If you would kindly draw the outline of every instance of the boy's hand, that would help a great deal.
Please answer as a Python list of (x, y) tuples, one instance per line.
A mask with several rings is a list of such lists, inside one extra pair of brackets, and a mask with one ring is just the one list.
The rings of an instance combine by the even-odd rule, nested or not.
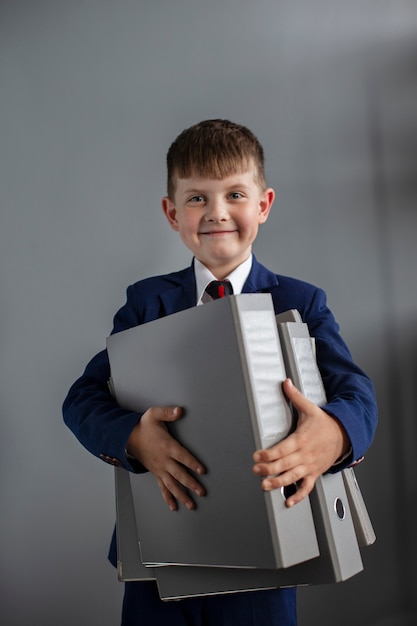
[(177, 499), (191, 510), (195, 508), (195, 504), (187, 490), (194, 492), (199, 496), (205, 495), (204, 487), (190, 474), (189, 470), (202, 475), (205, 471), (201, 463), (172, 437), (168, 432), (165, 422), (174, 421), (182, 415), (182, 409), (178, 407), (151, 407), (143, 415), (141, 419), (132, 431), (127, 444), (127, 452), (133, 456), (145, 467), (155, 475), (165, 501), (171, 510), (178, 510)]
[(345, 430), (338, 420), (304, 397), (288, 378), (283, 384), (284, 392), (297, 411), (298, 419), (296, 430), (285, 439), (268, 449), (256, 451), (254, 457), (255, 464), (253, 470), (255, 474), (266, 477), (262, 482), (262, 488), (267, 491), (298, 483), (298, 490), (286, 500), (287, 506), (291, 506), (299, 502), (311, 492), (318, 477), (324, 473), (349, 449), (350, 443)]

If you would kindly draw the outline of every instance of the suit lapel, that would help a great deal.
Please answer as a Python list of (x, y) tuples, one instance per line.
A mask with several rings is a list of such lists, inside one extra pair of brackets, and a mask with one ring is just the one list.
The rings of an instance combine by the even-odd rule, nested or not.
[[(163, 312), (167, 315), (196, 306), (196, 290), (194, 268), (193, 263), (191, 266), (180, 272), (172, 274), (168, 277), (172, 284), (167, 290), (160, 294), (160, 298)], [(258, 262), (254, 255), (251, 271), (242, 289), (242, 293), (253, 293), (267, 291), (273, 291), (278, 285), (278, 279), (276, 275)]]
[(176, 312), (190, 308), (196, 305), (196, 290), (193, 266), (191, 266), (180, 273), (169, 276), (173, 283), (171, 288), (161, 294), (160, 297), (165, 314), (169, 315)]
[(279, 284), (277, 276), (272, 272), (258, 262), (254, 255), (253, 257), (252, 268), (242, 290), (242, 293), (252, 293), (257, 292), (270, 291)]

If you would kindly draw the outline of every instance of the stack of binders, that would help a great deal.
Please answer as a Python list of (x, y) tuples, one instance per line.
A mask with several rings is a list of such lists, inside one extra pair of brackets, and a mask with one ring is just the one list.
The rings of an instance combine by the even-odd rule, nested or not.
[(131, 474), (120, 468), (115, 468), (118, 558), (119, 578), (124, 581), (156, 579), (162, 600), (250, 590), (343, 581), (364, 569), (359, 548), (374, 542), (375, 536), (353, 470), (321, 476), (310, 496), (292, 508), (285, 507), (285, 490), (263, 491), (251, 470), (253, 450), (268, 447), (286, 437), (294, 427), (293, 412), (281, 389), (282, 381), (289, 375), (305, 395), (320, 405), (326, 400), (314, 353), (314, 344), (296, 310), (276, 317), (270, 294), (240, 294), (195, 307), (110, 336), (107, 345), (111, 369), (111, 386), (118, 403), (125, 408), (141, 413), (151, 406), (183, 406), (183, 417), (169, 426), (170, 432), (203, 463), (207, 471), (203, 478), (207, 496), (198, 500), (196, 510), (189, 511), (182, 507), (174, 513), (167, 508), (153, 474)]

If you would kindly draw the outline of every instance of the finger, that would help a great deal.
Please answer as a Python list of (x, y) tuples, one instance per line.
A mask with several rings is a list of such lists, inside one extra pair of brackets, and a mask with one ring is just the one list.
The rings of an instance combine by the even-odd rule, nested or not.
[(182, 487), (176, 480), (172, 475), (167, 473), (161, 479), (164, 489), (161, 489), (164, 498), (166, 502), (172, 503), (172, 499), (174, 499), (174, 502), (178, 501), (184, 505), (187, 509), (192, 510), (196, 508), (195, 502), (187, 492)]
[(205, 469), (203, 465), (199, 462), (197, 458), (192, 455), (188, 450), (179, 444), (178, 443), (175, 451), (173, 451), (172, 457), (179, 463), (199, 475), (203, 475), (205, 473)]
[(168, 406), (166, 407), (153, 407), (149, 409), (150, 416), (155, 420), (164, 422), (169, 421), (174, 421), (182, 416), (182, 408), (177, 406), (173, 407), (174, 406)]
[(177, 502), (170, 492), (165, 486), (162, 480), (158, 478), (157, 477), (157, 482), (159, 487), (161, 491), (162, 496), (165, 502), (172, 511), (176, 511), (178, 508)]
[[(194, 472), (200, 475), (205, 474), (205, 469), (198, 459), (194, 456), (173, 437), (167, 432), (165, 440), (169, 447), (169, 455), (174, 459)], [(174, 421), (182, 415), (182, 407), (154, 407), (149, 409), (151, 418), (157, 422), (161, 422)]]
[(297, 483), (298, 488), (286, 501), (286, 506), (291, 507), (300, 502), (311, 493), (315, 483), (314, 479), (310, 477), (305, 477), (301, 482)]
[(317, 406), (309, 400), (296, 388), (291, 379), (287, 378), (282, 384), (285, 394), (289, 400), (298, 412), (307, 412), (311, 410), (312, 406)]
[(280, 475), (296, 468), (298, 469), (298, 474), (302, 473), (306, 469), (304, 463), (302, 465), (300, 455), (294, 452), (294, 454), (278, 459), (272, 461), (268, 463), (263, 463), (257, 464), (253, 467), (253, 471), (256, 475), (263, 476)]
[(167, 468), (168, 472), (177, 482), (181, 486), (201, 497), (205, 495), (205, 491), (203, 486), (186, 470), (182, 466), (177, 463), (173, 463)]
[(253, 460), (257, 463), (267, 463), (280, 458), (287, 456), (292, 453), (298, 448), (297, 438), (292, 434), (287, 437), (278, 443), (274, 445), (269, 448), (258, 450), (253, 454)]
[(300, 502), (309, 495), (313, 488), (316, 481), (311, 477), (307, 477), (303, 479), (293, 480), (280, 476), (278, 477), (269, 477), (262, 482), (262, 488), (266, 491), (271, 491), (275, 489), (284, 489), (284, 496), (289, 495), (286, 498), (286, 506), (291, 507)]
[(292, 485), (302, 480), (306, 473), (306, 468), (300, 465), (301, 466), (293, 467), (287, 471), (278, 474), (270, 473), (262, 480), (261, 484), (263, 491), (270, 491), (278, 488), (285, 487)]

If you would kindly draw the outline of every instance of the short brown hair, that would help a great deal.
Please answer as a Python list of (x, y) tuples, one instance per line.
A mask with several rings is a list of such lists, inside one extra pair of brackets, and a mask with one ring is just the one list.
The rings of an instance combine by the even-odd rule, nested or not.
[(168, 176), (167, 189), (168, 195), (172, 200), (175, 192), (175, 177), (187, 178), (193, 175), (203, 176), (215, 179), (220, 179), (238, 172), (246, 171), (253, 159), (257, 172), (257, 182), (262, 188), (266, 188), (264, 168), (264, 153), (260, 142), (248, 128), (227, 120), (213, 119), (200, 122), (185, 130), (179, 135), (171, 145), (167, 154), (167, 170)]

